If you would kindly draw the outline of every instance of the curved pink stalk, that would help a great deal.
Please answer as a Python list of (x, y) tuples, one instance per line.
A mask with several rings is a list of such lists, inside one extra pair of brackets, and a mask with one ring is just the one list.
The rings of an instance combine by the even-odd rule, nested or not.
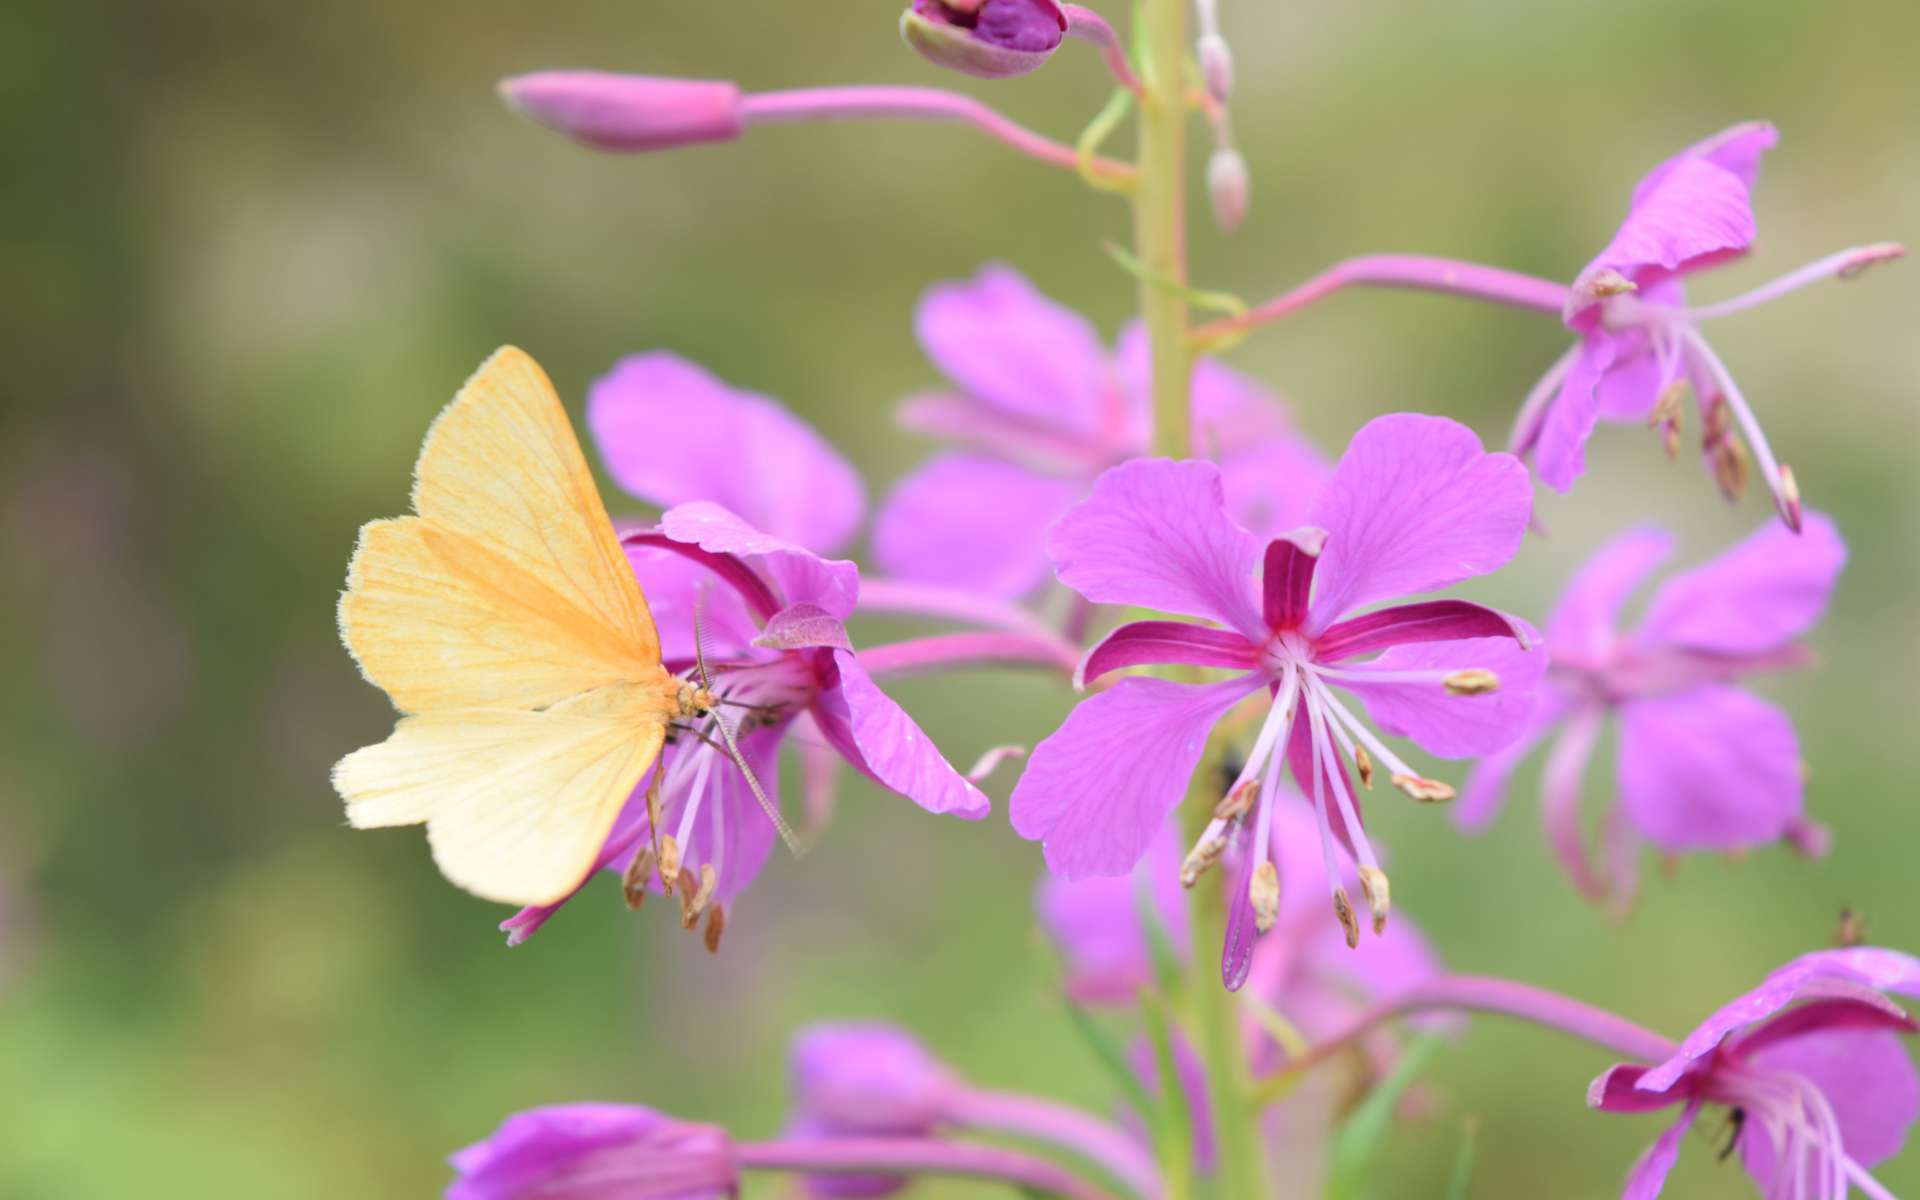
[(859, 651), (859, 661), (875, 678), (896, 678), (938, 670), (1004, 666), (1040, 666), (1072, 674), (1080, 661), (1077, 649), (1055, 636), (1043, 638), (996, 632), (966, 632), (939, 635), (871, 647)]
[[(890, 86), (849, 86), (769, 92), (749, 95), (741, 100), (741, 112), (747, 124), (824, 120), (896, 119), (956, 121), (973, 125), (991, 137), (1031, 157), (1068, 170), (1079, 170), (1080, 159), (1073, 148), (1036, 134), (969, 96), (940, 89)], [(1101, 157), (1090, 160), (1093, 172), (1108, 179), (1131, 179), (1136, 173), (1132, 166)]]
[(1279, 320), (1336, 292), (1355, 286), (1412, 289), (1447, 293), (1559, 316), (1568, 296), (1568, 288), (1555, 282), (1469, 262), (1415, 255), (1372, 255), (1344, 261), (1292, 290), (1241, 315), (1200, 326), (1192, 334), (1200, 342), (1245, 332)]
[(1401, 1017), (1430, 1011), (1465, 1011), (1506, 1015), (1573, 1036), (1641, 1062), (1660, 1062), (1674, 1055), (1679, 1045), (1672, 1040), (1607, 1011), (1544, 989), (1499, 978), (1472, 976), (1439, 976), (1409, 989), (1360, 1013), (1341, 1029), (1280, 1070), (1279, 1075), (1291, 1075), (1325, 1061), (1386, 1022)]
[(1137, 96), (1141, 94), (1141, 86), (1131, 67), (1125, 48), (1120, 38), (1108, 22), (1095, 11), (1077, 4), (1065, 4), (1061, 7), (1068, 20), (1066, 35), (1087, 42), (1100, 50), (1116, 82)]
[(1100, 1167), (1144, 1200), (1156, 1200), (1162, 1193), (1160, 1173), (1151, 1155), (1130, 1134), (1082, 1110), (1044, 1099), (1016, 1093), (968, 1090), (949, 1100), (944, 1113), (954, 1123), (974, 1129), (1012, 1134), (1069, 1151)]
[(1113, 1200), (1109, 1196), (1060, 1166), (1034, 1156), (1002, 1148), (925, 1139), (880, 1137), (777, 1141), (736, 1145), (735, 1160), (742, 1169), (817, 1174), (876, 1174), (939, 1175), (999, 1181), (1068, 1200)]

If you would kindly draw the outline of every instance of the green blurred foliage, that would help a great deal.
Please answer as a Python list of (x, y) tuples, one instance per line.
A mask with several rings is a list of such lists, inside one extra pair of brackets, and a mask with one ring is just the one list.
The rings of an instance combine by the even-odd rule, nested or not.
[[(877, 494), (925, 449), (887, 426), (889, 406), (933, 378), (910, 336), (911, 306), (926, 284), (1005, 259), (1112, 331), (1131, 308), (1130, 283), (1099, 249), (1127, 232), (1124, 209), (961, 129), (841, 126), (757, 131), (737, 146), (625, 161), (585, 153), (504, 112), (490, 88), (505, 73), (569, 64), (738, 79), (752, 87), (940, 79), (897, 45), (888, 4), (466, 3), (29, 2), (0, 9), (0, 121), (10, 162), (0, 200), (0, 313), (13, 361), (0, 407), (0, 937), (0, 1196), (419, 1196), (442, 1185), (442, 1156), (515, 1108), (582, 1097), (646, 1101), (759, 1136), (782, 1122), (785, 1041), (804, 1022), (849, 1016), (903, 1021), (979, 1080), (1105, 1106), (1103, 1079), (1046, 989), (1027, 902), (1040, 857), (1003, 824), (940, 822), (859, 786), (814, 854), (770, 866), (715, 959), (599, 883), (527, 947), (508, 953), (491, 927), (503, 914), (441, 883), (416, 833), (349, 834), (325, 776), (333, 758), (384, 733), (392, 714), (337, 646), (331, 608), (357, 524), (404, 507), (409, 465), (430, 416), (491, 347), (512, 339), (542, 359), (571, 403), (622, 352), (665, 346), (792, 404), (867, 468)], [(1716, 297), (1846, 243), (1917, 236), (1920, 164), (1911, 58), (1920, 10), (1910, 3), (1466, 0), (1455, 4), (1225, 4), (1242, 80), (1234, 118), (1255, 177), (1254, 220), (1231, 240), (1194, 219), (1195, 281), (1258, 298), (1354, 252), (1425, 250), (1566, 278), (1607, 238), (1639, 173), (1679, 146), (1741, 118), (1770, 116), (1784, 132), (1758, 190), (1761, 252), (1699, 288)], [(1562, 988), (1674, 1033), (1790, 955), (1823, 944), (1843, 903), (1863, 911), (1875, 941), (1920, 949), (1912, 776), (1920, 355), (1911, 265), (1801, 294), (1713, 331), (1814, 505), (1834, 512), (1854, 551), (1811, 671), (1765, 689), (1795, 713), (1813, 769), (1811, 809), (1838, 833), (1834, 856), (1813, 865), (1778, 850), (1653, 873), (1638, 912), (1614, 924), (1577, 901), (1546, 860), (1526, 788), (1490, 836), (1453, 837), (1441, 814), (1375, 801), (1400, 903), (1457, 966)], [(1344, 295), (1252, 341), (1234, 359), (1287, 391), (1303, 427), (1336, 449), (1363, 419), (1398, 408), (1458, 414), (1494, 440), (1564, 337), (1551, 321), (1427, 296)], [(1548, 1034), (1485, 1020), (1440, 1052), (1430, 1076), (1440, 1113), (1397, 1129), (1380, 1156), (1381, 1195), (1435, 1195), (1447, 1186), (1468, 1117), (1480, 1132), (1471, 1194), (1607, 1197), (1661, 1120), (1590, 1115), (1582, 1091), (1604, 1057)], [(1606, 533), (1630, 521), (1665, 520), (1698, 558), (1767, 519), (1761, 502), (1725, 510), (1690, 462), (1667, 466), (1646, 435), (1604, 431), (1586, 484), (1542, 509), (1550, 533), (1479, 594), (1534, 615)], [(986, 673), (899, 689), (956, 760), (1045, 732), (1070, 701), (1056, 683)], [(1069, 139), (1107, 96), (1095, 56), (1073, 47), (1036, 78), (976, 89), (1035, 127)], [(1675, 1195), (1747, 1195), (1701, 1144), (1683, 1158)], [(1894, 1190), (1920, 1188), (1920, 1161), (1883, 1171)]]

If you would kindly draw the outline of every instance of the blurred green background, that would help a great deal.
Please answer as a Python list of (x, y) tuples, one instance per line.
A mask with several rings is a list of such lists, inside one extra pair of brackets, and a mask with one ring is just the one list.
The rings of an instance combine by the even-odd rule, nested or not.
[[(385, 735), (392, 713), (337, 645), (332, 609), (356, 526), (404, 508), (409, 467), (429, 419), (489, 349), (511, 339), (541, 358), (572, 405), (620, 353), (664, 346), (789, 402), (866, 467), (876, 494), (925, 450), (887, 423), (894, 400), (934, 378), (909, 335), (912, 304), (927, 284), (1006, 259), (1113, 331), (1133, 297), (1099, 245), (1127, 232), (1122, 208), (957, 127), (809, 127), (758, 131), (737, 145), (633, 160), (593, 156), (505, 112), (490, 89), (505, 73), (577, 65), (738, 79), (752, 88), (876, 80), (950, 84), (899, 46), (889, 4), (449, 3), (32, 2), (0, 8), (0, 115), (9, 162), (0, 192), (0, 318), (12, 350), (0, 426), (0, 636), (0, 1196), (415, 1196), (443, 1185), (443, 1156), (516, 1108), (583, 1097), (645, 1101), (761, 1136), (782, 1121), (785, 1040), (803, 1022), (849, 1016), (905, 1022), (978, 1080), (1105, 1106), (1101, 1076), (1046, 993), (1026, 900), (1040, 857), (996, 816), (975, 826), (929, 818), (860, 784), (813, 855), (769, 867), (714, 960), (655, 912), (630, 917), (600, 881), (528, 946), (508, 953), (492, 925), (505, 914), (442, 883), (417, 833), (349, 834), (326, 776), (337, 755)], [(1919, 7), (1907, 2), (1228, 3), (1225, 18), (1241, 70), (1233, 113), (1255, 180), (1254, 219), (1232, 240), (1195, 218), (1196, 280), (1259, 298), (1351, 253), (1424, 250), (1567, 278), (1608, 238), (1636, 177), (1669, 152), (1739, 119), (1771, 117), (1783, 132), (1757, 192), (1761, 251), (1695, 290), (1715, 298), (1847, 243), (1920, 237)], [(1791, 955), (1826, 943), (1843, 903), (1863, 911), (1874, 941), (1920, 950), (1913, 771), (1920, 420), (1920, 275), (1907, 263), (1726, 321), (1712, 332), (1814, 505), (1835, 513), (1854, 555), (1817, 642), (1823, 668), (1764, 687), (1795, 714), (1813, 770), (1809, 807), (1838, 834), (1833, 857), (1812, 865), (1780, 850), (1651, 873), (1639, 910), (1617, 925), (1579, 903), (1548, 862), (1525, 790), (1489, 837), (1457, 838), (1439, 813), (1375, 801), (1400, 903), (1461, 971), (1504, 973), (1578, 994), (1674, 1034)], [(1255, 339), (1233, 357), (1287, 392), (1302, 425), (1333, 450), (1373, 414), (1408, 408), (1457, 415), (1498, 440), (1524, 390), (1565, 343), (1553, 321), (1436, 297), (1350, 294)], [(1435, 1193), (1469, 1115), (1482, 1129), (1476, 1196), (1607, 1197), (1664, 1119), (1590, 1115), (1583, 1088), (1606, 1058), (1553, 1035), (1487, 1020), (1439, 1055), (1437, 1115), (1395, 1137), (1383, 1195)], [(1759, 498), (1727, 510), (1691, 460), (1668, 466), (1648, 435), (1603, 431), (1588, 482), (1543, 509), (1552, 533), (1478, 594), (1535, 617), (1603, 536), (1631, 520), (1669, 521), (1695, 561), (1767, 518)], [(1069, 698), (1054, 682), (980, 674), (897, 690), (957, 760), (1050, 730)], [(1107, 94), (1096, 56), (1073, 46), (1036, 78), (970, 90), (1069, 140)], [(1745, 1176), (1696, 1139), (1670, 1194), (1745, 1196)], [(1881, 1172), (1893, 1190), (1920, 1188), (1920, 1154)]]

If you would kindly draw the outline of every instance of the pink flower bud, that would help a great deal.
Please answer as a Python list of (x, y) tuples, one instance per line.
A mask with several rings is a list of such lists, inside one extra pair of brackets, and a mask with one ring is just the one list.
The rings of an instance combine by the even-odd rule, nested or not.
[(911, 47), (934, 64), (977, 77), (997, 79), (1023, 75), (1038, 69), (1058, 48), (1068, 27), (1067, 15), (1055, 0), (915, 0), (901, 16), (901, 35)]
[(1196, 49), (1199, 65), (1209, 93), (1214, 99), (1224, 104), (1228, 99), (1232, 89), (1234, 74), (1231, 52), (1225, 39), (1219, 33), (1206, 33), (1198, 40)]
[(540, 124), (587, 145), (608, 151), (646, 151), (736, 139), (744, 129), (740, 90), (732, 83), (617, 74), (591, 71), (546, 71), (509, 78), (498, 86), (504, 100)]
[(1250, 207), (1250, 178), (1247, 165), (1242, 155), (1233, 147), (1222, 147), (1215, 150), (1208, 163), (1207, 182), (1216, 223), (1223, 232), (1232, 232), (1244, 221)]

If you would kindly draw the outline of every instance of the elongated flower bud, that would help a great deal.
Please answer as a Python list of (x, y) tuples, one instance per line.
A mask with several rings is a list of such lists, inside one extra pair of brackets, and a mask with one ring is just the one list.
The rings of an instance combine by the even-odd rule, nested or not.
[(1243, 222), (1249, 210), (1251, 185), (1248, 167), (1242, 155), (1229, 145), (1215, 149), (1208, 164), (1206, 178), (1216, 223), (1223, 232), (1232, 232)]
[(587, 71), (545, 71), (509, 78), (498, 86), (505, 101), (540, 124), (589, 146), (608, 151), (647, 151), (734, 140), (745, 128), (740, 88), (729, 82), (678, 79)]
[(1020, 76), (1038, 69), (1059, 47), (1068, 26), (1066, 15), (1056, 0), (917, 0), (902, 14), (900, 26), (903, 39), (922, 56), (937, 65), (977, 77), (995, 79)]

